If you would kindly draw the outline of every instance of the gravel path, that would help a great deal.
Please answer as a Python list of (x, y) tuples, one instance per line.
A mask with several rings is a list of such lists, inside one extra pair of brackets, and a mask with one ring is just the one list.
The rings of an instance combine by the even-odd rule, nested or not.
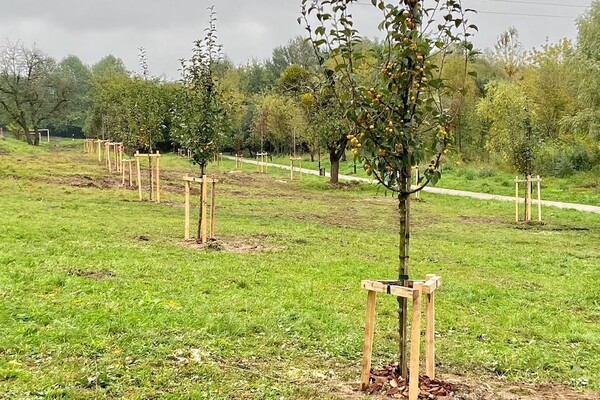
[[(510, 196), (506, 196), (465, 191), (432, 187), (427, 187), (423, 189), (426, 192), (446, 195), (466, 197), (484, 200), (490, 200), (514, 202), (515, 198)], [(565, 209), (571, 209), (584, 212), (596, 213), (600, 213), (600, 207), (596, 206), (578, 204), (543, 200), (541, 205)], [(340, 181), (354, 181), (375, 184), (378, 183), (373, 179), (344, 175), (339, 174)], [(278, 168), (288, 170), (292, 169), (289, 166), (271, 163), (268, 163), (268, 167)], [(302, 173), (319, 176), (319, 171), (302, 168)], [(256, 165), (258, 161), (247, 159), (242, 159), (242, 162)], [(236, 157), (227, 156), (223, 157), (234, 161)], [(537, 204), (537, 200), (533, 199), (533, 204)], [(524, 199), (520, 199), (520, 203), (524, 203)], [(326, 177), (331, 176), (327, 172)]]

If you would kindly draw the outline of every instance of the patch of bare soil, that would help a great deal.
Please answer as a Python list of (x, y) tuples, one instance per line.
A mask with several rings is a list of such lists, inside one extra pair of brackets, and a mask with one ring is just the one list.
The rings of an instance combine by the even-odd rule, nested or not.
[(275, 252), (283, 250), (283, 246), (274, 245), (267, 242), (268, 235), (252, 235), (254, 236), (240, 237), (225, 237), (212, 240), (203, 245), (198, 243), (194, 240), (182, 242), (182, 244), (186, 247), (198, 250), (209, 251), (220, 251), (230, 253), (247, 253)]
[(451, 375), (444, 375), (443, 378), (454, 385), (456, 390), (455, 399), (466, 400), (600, 400), (600, 393), (589, 391), (578, 391), (568, 386), (559, 384), (532, 384), (513, 382), (508, 382), (491, 377), (488, 378), (484, 377), (475, 378), (463, 376)]
[(457, 217), (462, 221), (465, 222), (473, 223), (490, 224), (501, 224), (505, 222), (505, 219), (504, 219), (500, 217), (483, 217), (469, 216), (461, 215)]
[(561, 225), (549, 225), (542, 222), (523, 222), (516, 225), (515, 224), (515, 228), (520, 230), (543, 231), (553, 231), (557, 232), (564, 231), (589, 231), (590, 229), (586, 227), (582, 227)]
[(106, 279), (115, 276), (114, 272), (107, 269), (102, 269), (94, 271), (95, 270), (84, 270), (77, 268), (72, 268), (67, 271), (69, 275), (98, 280)]
[(63, 185), (67, 185), (77, 187), (88, 187), (102, 189), (106, 189), (113, 188), (121, 184), (121, 182), (111, 176), (104, 176), (94, 177), (86, 175), (81, 175), (77, 174), (75, 175), (70, 175), (50, 177), (45, 177), (43, 181)]

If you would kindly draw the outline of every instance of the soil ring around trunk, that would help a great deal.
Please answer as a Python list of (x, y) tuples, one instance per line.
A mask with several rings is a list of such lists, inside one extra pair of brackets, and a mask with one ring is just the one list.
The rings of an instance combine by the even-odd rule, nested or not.
[[(419, 376), (420, 400), (428, 399), (447, 400), (594, 400), (600, 400), (600, 393), (589, 391), (577, 390), (564, 384), (535, 384), (516, 382), (509, 382), (494, 376), (480, 376), (448, 374), (439, 374), (437, 379), (432, 380), (425, 376)], [(388, 399), (392, 398), (403, 399), (408, 399), (408, 385), (399, 375), (397, 363), (392, 363), (379, 369), (372, 369), (369, 387), (365, 393), (359, 391), (359, 385), (353, 385), (353, 393), (367, 395), (371, 398)]]

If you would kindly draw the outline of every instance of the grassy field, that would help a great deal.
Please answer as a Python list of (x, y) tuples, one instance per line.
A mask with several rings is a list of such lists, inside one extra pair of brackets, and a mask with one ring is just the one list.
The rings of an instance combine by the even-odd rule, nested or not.
[[(486, 165), (458, 165), (445, 163), (442, 167), (443, 172), (442, 179), (436, 187), (509, 196), (514, 196), (515, 191), (514, 182), (515, 174), (500, 170), (497, 168)], [(596, 168), (596, 171), (575, 173), (571, 176), (562, 178), (550, 176), (543, 176), (542, 191), (542, 199), (556, 201), (600, 206), (600, 169)], [(350, 154), (348, 161), (340, 163), (340, 174), (355, 175), (360, 177), (369, 178), (360, 164), (356, 164), (356, 174), (354, 170), (354, 161)], [(318, 170), (318, 161), (311, 162), (309, 155), (304, 155), (302, 163), (303, 168)], [(273, 162), (284, 165), (289, 165), (289, 157), (274, 157)], [(330, 164), (327, 156), (323, 156), (321, 164), (329, 173)], [(524, 185), (521, 189), (521, 197), (524, 197)]]
[[(355, 185), (332, 188), (317, 176), (289, 182), (285, 170), (259, 176), (250, 165), (234, 173), (233, 161), (209, 168), (219, 179), (217, 234), (220, 249), (204, 250), (183, 243), (183, 174), (196, 171), (186, 160), (167, 154), (161, 160), (164, 188), (162, 205), (137, 201), (137, 191), (119, 187), (120, 179), (82, 152), (82, 142), (58, 141), (36, 148), (12, 140), (0, 141), (0, 398), (101, 398), (312, 399), (345, 398), (359, 377), (366, 293), (359, 288), (360, 279), (394, 278), (397, 255), (397, 222), (393, 198), (374, 195), (374, 187)], [(495, 375), (510, 381), (561, 383), (600, 390), (600, 215), (545, 208), (545, 225), (518, 225), (513, 222), (513, 204), (424, 194), (413, 206), (412, 277), (433, 273), (443, 275), (444, 286), (437, 296), (438, 367), (442, 373), (464, 373), (475, 376)], [(392, 360), (395, 352), (395, 299), (379, 296), (374, 357), (376, 365)]]

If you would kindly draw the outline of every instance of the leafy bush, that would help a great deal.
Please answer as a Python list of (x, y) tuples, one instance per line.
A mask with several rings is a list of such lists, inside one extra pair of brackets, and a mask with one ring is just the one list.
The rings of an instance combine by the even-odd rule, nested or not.
[(490, 167), (484, 167), (480, 169), (477, 174), (479, 178), (489, 178), (494, 177), (497, 175), (497, 171), (494, 168)]

